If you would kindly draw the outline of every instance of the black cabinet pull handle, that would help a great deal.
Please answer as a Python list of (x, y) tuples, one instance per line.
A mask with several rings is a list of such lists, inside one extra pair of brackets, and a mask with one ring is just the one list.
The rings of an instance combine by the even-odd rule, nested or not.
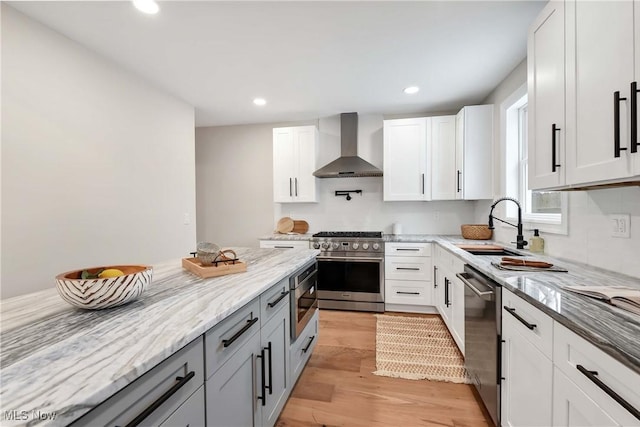
[(288, 179), (290, 180), (290, 197), (294, 196), (293, 195), (292, 184), (292, 178)]
[(310, 347), (316, 336), (314, 335), (315, 336), (311, 336), (309, 342), (303, 350), (302, 348), (302, 352), (305, 353), (309, 350)]
[(640, 92), (637, 88), (637, 82), (631, 82), (630, 102), (631, 106), (631, 122), (630, 149), (631, 153), (636, 153), (640, 144), (638, 141), (638, 131), (637, 122), (638, 118), (637, 109), (637, 93)]
[(511, 314), (512, 315), (529, 329), (532, 330), (536, 328), (537, 326), (536, 324), (532, 324), (527, 321), (519, 315), (516, 313), (515, 308), (504, 306), (505, 310)]
[(616, 158), (620, 157), (620, 152), (628, 149), (626, 147), (622, 148), (620, 146), (620, 101), (626, 100), (628, 98), (620, 97), (620, 91), (615, 91), (614, 94), (614, 157)]
[(445, 304), (448, 308), (450, 306), (449, 295), (449, 282), (448, 278), (445, 277), (445, 297), (444, 295), (445, 300)]
[(418, 251), (421, 249), (417, 248), (396, 248), (397, 251)]
[(400, 291), (396, 291), (397, 294), (415, 295), (420, 295), (420, 293), (418, 292), (408, 292)]
[(437, 288), (437, 266), (435, 266), (433, 267), (434, 271), (433, 278), (434, 285), (434, 289)]
[(274, 248), (281, 249), (292, 249), (295, 247), (291, 246), (285, 246), (275, 245)]
[(424, 196), (425, 192), (425, 175), (426, 174), (422, 173), (422, 193)]
[(457, 191), (458, 193), (461, 192), (461, 175), (462, 173), (459, 169), (457, 172)]
[(421, 269), (419, 268), (402, 267), (396, 267), (396, 270), (403, 270), (418, 271)]
[(298, 194), (298, 181), (297, 176), (295, 179), (294, 177), (295, 185), (295, 195), (297, 198)]
[(256, 356), (256, 357), (261, 359), (261, 391), (262, 395), (257, 397), (258, 400), (261, 400), (261, 405), (264, 406), (266, 405), (266, 394), (265, 371), (265, 350), (264, 347), (261, 351), (260, 355)]
[(640, 420), (640, 411), (634, 407), (609, 387), (605, 384), (597, 377), (598, 373), (597, 371), (592, 371), (588, 370), (581, 365), (576, 365), (576, 368), (590, 380), (630, 413), (637, 419)]
[(222, 340), (223, 344), (223, 347), (228, 347), (253, 325), (260, 319), (256, 317), (255, 318), (248, 320), (244, 327), (234, 334), (231, 338)]
[(270, 302), (267, 304), (269, 308), (273, 308), (274, 307), (287, 296), (290, 292), (291, 291), (283, 291), (278, 298), (274, 301)]
[(561, 130), (555, 123), (553, 124), (552, 125), (552, 172), (556, 172), (556, 168), (561, 167), (561, 165), (557, 163), (557, 160), (556, 155), (557, 149), (556, 132), (557, 132)]
[(270, 396), (272, 393), (272, 382), (273, 378), (272, 373), (272, 342), (269, 342), (267, 347), (264, 349), (269, 352), (269, 356), (268, 375), (269, 385), (265, 388), (268, 388)]
[(168, 390), (157, 399), (149, 406), (125, 426), (127, 427), (133, 427), (137, 426), (152, 413), (158, 408), (181, 388), (192, 379), (195, 375), (195, 371), (190, 371), (186, 376), (182, 377), (176, 377), (176, 383)]

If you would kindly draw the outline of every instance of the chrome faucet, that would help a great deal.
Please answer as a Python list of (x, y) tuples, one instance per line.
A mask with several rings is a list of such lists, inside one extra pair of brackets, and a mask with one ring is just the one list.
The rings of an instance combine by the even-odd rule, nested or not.
[[(493, 220), (495, 219), (499, 221), (507, 224), (517, 228), (517, 232), (516, 245), (517, 249), (523, 249), (528, 243), (524, 238), (523, 234), (522, 217), (522, 212), (520, 203), (516, 199), (508, 197), (503, 197), (498, 199), (491, 205), (491, 209), (489, 215), (488, 224), (488, 228), (493, 230), (494, 228)], [(498, 203), (505, 200), (512, 201), (517, 205), (518, 209), (518, 224), (516, 225), (496, 217), (492, 215), (494, 209)]]

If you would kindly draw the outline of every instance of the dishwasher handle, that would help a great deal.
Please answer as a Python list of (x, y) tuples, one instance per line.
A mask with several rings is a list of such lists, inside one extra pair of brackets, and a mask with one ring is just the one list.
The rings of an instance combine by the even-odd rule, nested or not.
[(480, 290), (469, 281), (470, 275), (467, 273), (457, 273), (456, 276), (470, 289), (479, 297), (485, 300), (491, 301), (494, 300), (495, 291), (491, 289), (490, 290), (482, 291)]

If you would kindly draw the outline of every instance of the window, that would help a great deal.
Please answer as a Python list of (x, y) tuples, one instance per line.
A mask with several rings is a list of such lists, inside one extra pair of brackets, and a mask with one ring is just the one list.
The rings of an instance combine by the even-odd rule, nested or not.
[[(567, 197), (566, 193), (551, 191), (533, 191), (528, 188), (528, 109), (526, 89), (526, 85), (515, 92), (503, 105), (504, 120), (506, 124), (505, 137), (505, 192), (507, 196), (515, 198), (520, 201), (522, 207), (525, 229), (532, 229), (537, 228), (545, 232), (563, 234), (567, 234)], [(509, 219), (517, 220), (517, 207), (513, 204), (509, 204), (506, 208), (506, 214)]]

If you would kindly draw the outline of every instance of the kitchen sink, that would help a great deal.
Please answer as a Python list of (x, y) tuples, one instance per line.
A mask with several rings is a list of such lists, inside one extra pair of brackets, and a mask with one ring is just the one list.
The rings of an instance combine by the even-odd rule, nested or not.
[(517, 257), (522, 255), (517, 252), (511, 250), (500, 246), (494, 245), (477, 245), (459, 244), (458, 247), (466, 251), (471, 254), (475, 255), (486, 256), (513, 256)]

